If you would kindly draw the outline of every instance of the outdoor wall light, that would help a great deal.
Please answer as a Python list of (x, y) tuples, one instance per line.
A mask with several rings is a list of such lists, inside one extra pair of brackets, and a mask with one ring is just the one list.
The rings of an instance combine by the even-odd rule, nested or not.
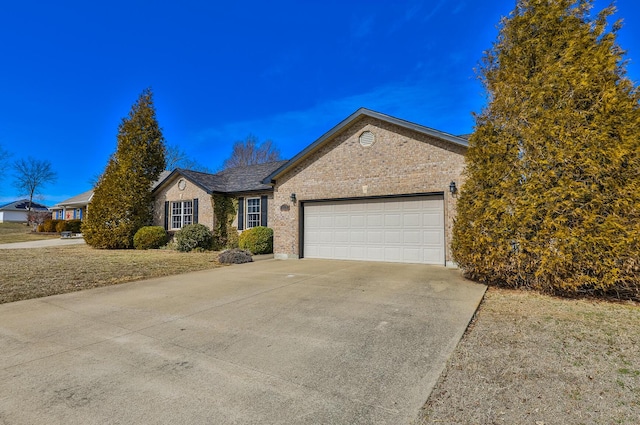
[(296, 195), (295, 193), (291, 193), (290, 198), (291, 201), (294, 205), (296, 202)]
[(449, 190), (452, 195), (455, 195), (457, 191), (456, 183), (453, 181), (451, 181), (449, 186)]

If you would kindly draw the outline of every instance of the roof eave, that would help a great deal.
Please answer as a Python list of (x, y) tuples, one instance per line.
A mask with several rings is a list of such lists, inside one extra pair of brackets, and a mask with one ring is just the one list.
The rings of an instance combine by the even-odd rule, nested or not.
[(273, 187), (269, 187), (267, 188), (253, 189), (249, 189), (234, 191), (222, 192), (218, 192), (216, 193), (227, 195), (240, 195), (250, 193), (262, 192), (271, 193), (274, 191)]

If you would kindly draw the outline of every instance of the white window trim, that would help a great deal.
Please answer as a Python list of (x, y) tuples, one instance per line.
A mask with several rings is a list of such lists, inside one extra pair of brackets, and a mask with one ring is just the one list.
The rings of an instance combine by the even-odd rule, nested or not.
[[(170, 212), (169, 223), (172, 230), (179, 230), (186, 225), (193, 224), (194, 211), (193, 210), (193, 200), (184, 200), (182, 201), (171, 201), (170, 204), (169, 214)], [(174, 226), (174, 218), (179, 218), (179, 227)], [(174, 214), (176, 204), (179, 205), (179, 213)], [(186, 210), (188, 206), (192, 212), (187, 215)]]
[[(253, 197), (245, 199), (245, 229), (249, 229), (255, 227), (261, 226), (262, 211), (261, 210), (262, 206), (260, 197)], [(250, 211), (249, 206), (249, 201), (257, 201), (257, 204), (252, 207), (257, 207), (257, 211)], [(257, 220), (250, 220), (250, 215), (257, 215)]]

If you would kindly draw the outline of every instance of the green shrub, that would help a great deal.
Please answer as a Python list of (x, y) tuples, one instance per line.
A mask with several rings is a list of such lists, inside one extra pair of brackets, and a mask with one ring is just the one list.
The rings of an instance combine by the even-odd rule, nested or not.
[(81, 233), (81, 225), (82, 221), (79, 219), (74, 219), (66, 221), (65, 231), (70, 231), (74, 233)]
[(238, 248), (238, 239), (239, 235), (236, 227), (229, 225), (224, 232), (221, 232), (220, 229), (214, 230), (213, 235), (213, 244), (212, 246), (214, 250), (220, 250)]
[(198, 248), (205, 250), (211, 249), (213, 240), (213, 236), (210, 230), (205, 225), (199, 224), (193, 224), (182, 227), (182, 229), (175, 234), (176, 247), (177, 251), (188, 252)]
[(56, 227), (62, 220), (46, 220), (43, 224), (43, 231), (48, 233), (52, 233), (56, 232)]
[(168, 240), (168, 235), (164, 228), (160, 226), (146, 226), (141, 228), (135, 233), (133, 241), (134, 247), (136, 249), (156, 249), (165, 245)]
[(239, 248), (249, 251), (255, 255), (262, 254), (268, 254), (273, 252), (273, 229), (262, 226), (258, 226), (244, 231), (239, 235)]
[(55, 226), (55, 231), (58, 233), (60, 233), (66, 230), (66, 222), (63, 220), (57, 220), (57, 222)]
[(227, 239), (226, 248), (229, 249), (234, 249), (239, 247), (239, 234), (237, 228), (232, 226), (229, 226), (227, 232)]
[(214, 239), (213, 248), (217, 250), (226, 249), (237, 248), (237, 242), (238, 236), (237, 229), (232, 226), (237, 210), (238, 201), (232, 197), (227, 195), (213, 194), (212, 199), (215, 221), (215, 226), (213, 230)]

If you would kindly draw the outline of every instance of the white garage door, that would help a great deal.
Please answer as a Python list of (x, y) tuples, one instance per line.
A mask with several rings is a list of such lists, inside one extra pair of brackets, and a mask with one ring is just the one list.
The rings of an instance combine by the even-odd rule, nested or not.
[(303, 256), (309, 258), (319, 258), (435, 264), (445, 264), (444, 233), (444, 216), (443, 195), (438, 196), (428, 196), (306, 203), (304, 207), (304, 247)]

